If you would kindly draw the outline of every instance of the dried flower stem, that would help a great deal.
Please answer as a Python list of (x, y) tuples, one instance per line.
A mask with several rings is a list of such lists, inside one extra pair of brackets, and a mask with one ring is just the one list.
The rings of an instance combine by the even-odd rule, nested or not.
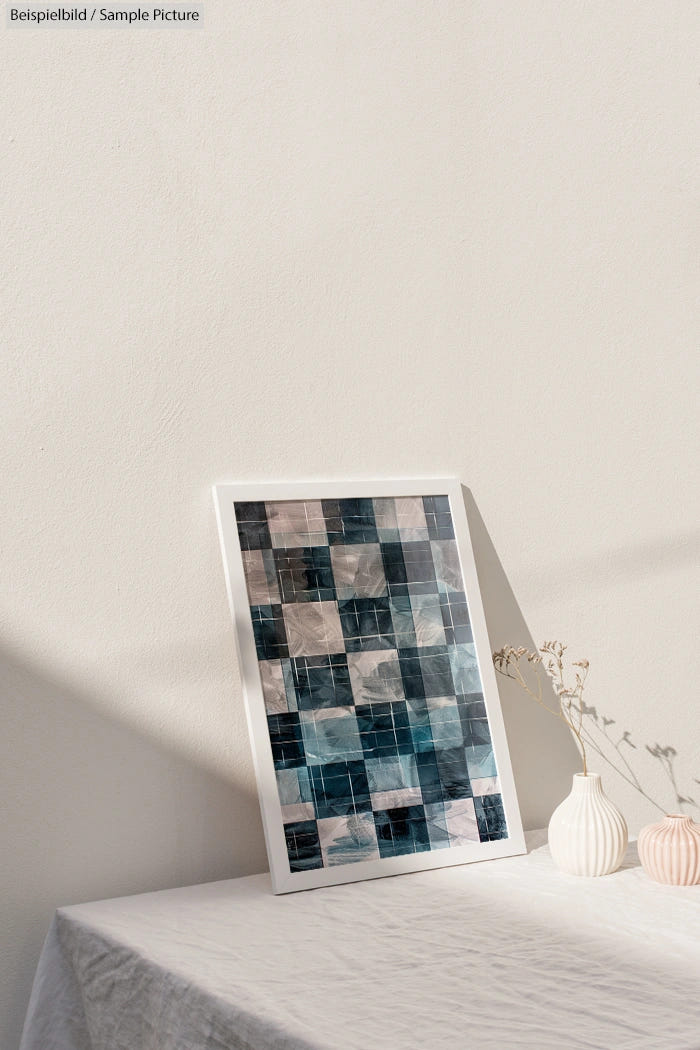
[[(563, 657), (567, 647), (556, 641), (543, 643), (538, 652), (530, 651), (523, 647), (504, 646), (501, 650), (493, 653), (494, 666), (499, 673), (516, 681), (525, 692), (548, 712), (563, 721), (574, 735), (582, 757), (583, 775), (588, 776), (588, 769), (583, 727), (584, 708), (583, 693), (589, 665), (587, 660), (576, 661), (572, 666), (578, 669), (574, 672), (575, 684), (569, 688), (566, 684)], [(550, 680), (558, 699), (558, 705), (555, 710), (545, 702), (542, 695), (542, 679), (539, 668), (543, 661), (543, 656), (547, 656), (547, 663), (544, 669)], [(530, 688), (521, 670), (520, 661), (524, 657), (532, 665), (538, 682), (537, 694)]]

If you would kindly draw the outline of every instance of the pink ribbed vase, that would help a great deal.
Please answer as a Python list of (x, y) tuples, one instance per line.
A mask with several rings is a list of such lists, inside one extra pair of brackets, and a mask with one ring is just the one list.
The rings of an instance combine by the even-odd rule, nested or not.
[(600, 876), (614, 872), (621, 864), (628, 842), (627, 826), (621, 813), (604, 793), (599, 773), (574, 774), (571, 794), (556, 808), (549, 822), (548, 837), (551, 856), (557, 867), (565, 873), (582, 876)]
[(670, 814), (658, 823), (647, 825), (640, 831), (637, 843), (640, 860), (646, 873), (652, 880), (662, 883), (674, 885), (694, 885), (700, 883), (700, 826), (694, 823), (690, 816), (683, 814)]

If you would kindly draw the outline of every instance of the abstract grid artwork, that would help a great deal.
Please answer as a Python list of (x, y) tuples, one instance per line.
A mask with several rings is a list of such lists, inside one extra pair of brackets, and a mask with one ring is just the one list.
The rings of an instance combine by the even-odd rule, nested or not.
[(449, 495), (437, 493), (426, 495), (301, 499), (235, 499), (233, 505), (288, 868), (291, 875), (506, 840), (509, 834)]

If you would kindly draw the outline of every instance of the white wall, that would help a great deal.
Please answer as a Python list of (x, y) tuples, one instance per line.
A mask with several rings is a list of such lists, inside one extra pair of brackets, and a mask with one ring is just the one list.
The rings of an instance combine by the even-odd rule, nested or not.
[[(1, 1047), (16, 1048), (36, 958), (53, 909), (62, 903), (263, 870), (265, 859), (210, 493), (215, 480), (455, 474), (473, 490), (471, 509), (493, 644), (559, 636), (592, 661), (589, 700), (634, 736), (634, 759), (648, 789), (675, 807), (662, 772), (643, 745), (674, 744), (679, 783), (689, 789), (700, 770), (695, 663), (697, 573), (697, 159), (700, 10), (695, 2), (319, 2), (300, 0), (242, 4), (208, 0), (201, 29), (0, 29), (2, 52), (2, 409), (1, 602), (3, 799)], [(569, 746), (523, 697), (504, 689), (506, 716), (526, 824), (544, 823), (576, 764)], [(605, 780), (635, 829), (655, 812), (611, 775)]]

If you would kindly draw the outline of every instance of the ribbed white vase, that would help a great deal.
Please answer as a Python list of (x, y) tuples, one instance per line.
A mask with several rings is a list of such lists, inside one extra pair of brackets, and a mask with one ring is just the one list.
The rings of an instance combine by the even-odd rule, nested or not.
[(602, 788), (600, 775), (596, 773), (574, 775), (571, 793), (555, 810), (549, 823), (548, 832), (550, 851), (555, 864), (563, 872), (583, 876), (600, 876), (614, 872), (621, 864), (628, 843), (628, 832), (626, 823), (622, 815), (605, 794)]

